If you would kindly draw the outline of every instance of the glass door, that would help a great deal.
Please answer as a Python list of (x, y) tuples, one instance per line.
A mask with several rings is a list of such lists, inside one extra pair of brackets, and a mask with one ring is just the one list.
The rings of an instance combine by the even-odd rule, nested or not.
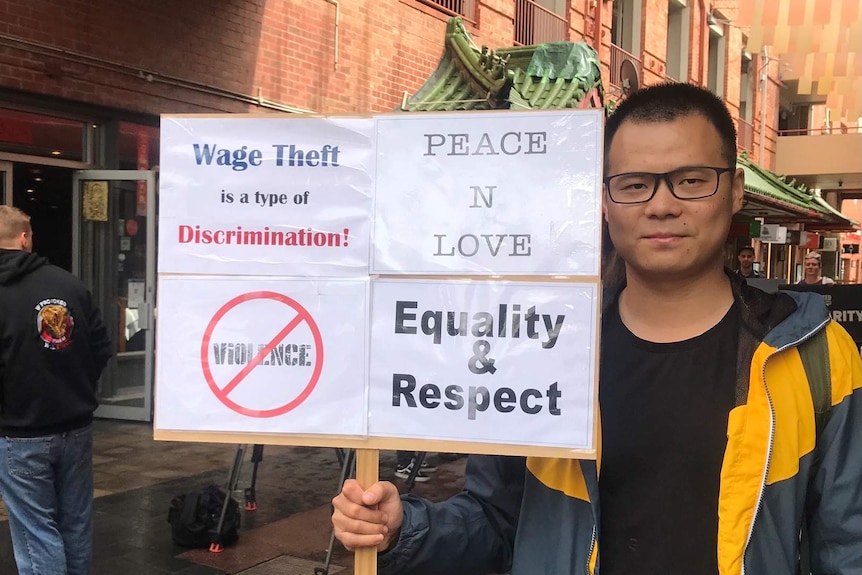
[(0, 161), (0, 205), (11, 205), (13, 193), (12, 187), (13, 183), (12, 164), (11, 162)]
[(147, 170), (81, 170), (75, 172), (73, 179), (73, 220), (75, 228), (73, 234), (74, 273), (80, 277), (91, 291), (114, 343), (115, 355), (103, 373), (98, 386), (99, 407), (95, 416), (106, 418), (151, 421), (153, 396), (155, 271), (155, 173)]

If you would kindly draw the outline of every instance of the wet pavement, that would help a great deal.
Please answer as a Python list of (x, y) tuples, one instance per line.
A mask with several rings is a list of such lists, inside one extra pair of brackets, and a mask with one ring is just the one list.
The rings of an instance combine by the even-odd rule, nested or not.
[[(153, 441), (151, 424), (98, 420), (94, 429), (94, 530), (93, 575), (314, 575), (314, 568), (323, 566), (330, 537), (330, 501), (338, 488), (341, 470), (335, 449), (265, 446), (256, 481), (257, 511), (243, 511), (239, 542), (218, 553), (179, 547), (172, 542), (167, 516), (172, 497), (213, 484), (225, 488), (237, 450), (235, 445)], [(415, 492), (435, 500), (443, 499), (462, 489), (464, 458), (442, 463), (430, 481), (416, 485)], [(0, 575), (17, 575), (5, 511), (0, 500)], [(353, 574), (352, 555), (336, 543), (329, 574)], [(235, 497), (244, 506), (243, 490), (250, 486), (252, 470), (250, 447), (246, 452)], [(395, 452), (381, 452), (380, 476), (403, 487), (404, 482), (393, 477)]]

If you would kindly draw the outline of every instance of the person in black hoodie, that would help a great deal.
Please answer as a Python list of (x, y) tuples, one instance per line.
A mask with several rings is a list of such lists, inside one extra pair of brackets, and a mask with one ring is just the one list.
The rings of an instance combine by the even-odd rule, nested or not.
[(97, 405), (96, 382), (112, 354), (111, 343), (100, 315), (83, 283), (67, 271), (52, 265), (32, 251), (32, 232), (28, 216), (16, 208), (0, 205), (0, 492), (8, 513), (15, 558), (20, 575), (89, 575), (91, 554), (93, 481), (92, 460), (92, 418)]

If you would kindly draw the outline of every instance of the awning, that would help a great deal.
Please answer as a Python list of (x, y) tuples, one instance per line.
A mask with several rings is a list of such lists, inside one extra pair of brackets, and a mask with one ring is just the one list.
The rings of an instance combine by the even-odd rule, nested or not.
[(858, 223), (851, 220), (830, 205), (817, 194), (810, 192), (803, 186), (796, 187), (795, 181), (786, 182), (785, 178), (750, 162), (745, 155), (738, 157), (737, 166), (743, 169), (745, 174), (745, 203), (740, 215), (756, 218), (763, 218), (766, 223), (805, 223), (805, 229), (815, 231), (852, 231), (858, 228)]

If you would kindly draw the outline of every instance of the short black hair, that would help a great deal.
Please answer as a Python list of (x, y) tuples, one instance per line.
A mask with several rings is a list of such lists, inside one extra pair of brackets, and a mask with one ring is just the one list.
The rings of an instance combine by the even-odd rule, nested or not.
[(752, 246), (742, 246), (744, 247), (740, 247), (737, 253), (737, 256), (741, 255), (744, 251), (749, 251), (753, 254), (756, 252)]
[(705, 88), (689, 83), (666, 82), (649, 86), (632, 93), (624, 100), (607, 119), (605, 126), (604, 148), (606, 169), (610, 147), (616, 133), (623, 122), (628, 119), (643, 122), (666, 122), (693, 115), (700, 115), (707, 119), (716, 129), (720, 136), (722, 156), (730, 167), (736, 166), (736, 130), (734, 121), (724, 102), (714, 94)]

